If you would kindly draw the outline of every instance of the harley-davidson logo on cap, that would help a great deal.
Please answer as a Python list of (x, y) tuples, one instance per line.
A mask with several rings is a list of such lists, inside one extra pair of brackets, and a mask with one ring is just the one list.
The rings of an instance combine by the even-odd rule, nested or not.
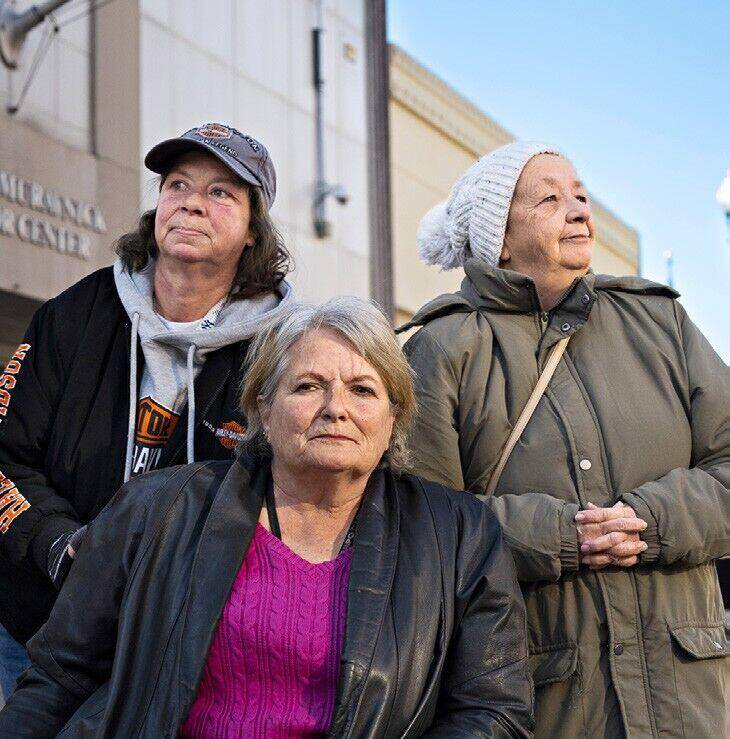
[(150, 149), (145, 158), (145, 164), (150, 170), (159, 174), (167, 174), (177, 159), (191, 150), (202, 149), (216, 157), (237, 176), (250, 185), (262, 188), (267, 207), (272, 207), (276, 191), (276, 173), (268, 151), (260, 142), (230, 126), (215, 122), (209, 122), (197, 127), (193, 127), (181, 135), (161, 142)]
[(232, 137), (233, 133), (231, 129), (220, 124), (214, 123), (209, 123), (197, 129), (197, 134), (203, 137), (218, 139), (228, 139)]

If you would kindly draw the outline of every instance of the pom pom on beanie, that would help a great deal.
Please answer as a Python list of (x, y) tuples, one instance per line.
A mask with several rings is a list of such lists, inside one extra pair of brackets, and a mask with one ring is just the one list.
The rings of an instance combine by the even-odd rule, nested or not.
[(538, 154), (547, 153), (563, 156), (558, 149), (541, 143), (516, 141), (499, 148), (483, 157), (470, 167), (453, 187), (449, 198), (428, 211), (421, 221), (418, 233), (419, 257), (428, 264), (437, 265), (446, 270), (462, 266), (467, 257), (472, 255), (492, 266), (497, 266), (501, 252), (509, 211), (517, 180), (528, 161)]
[(428, 264), (440, 265), (445, 270), (457, 268), (464, 262), (464, 245), (453, 246), (452, 241), (447, 232), (447, 201), (439, 203), (426, 213), (420, 223), (418, 234), (419, 254), (422, 260)]

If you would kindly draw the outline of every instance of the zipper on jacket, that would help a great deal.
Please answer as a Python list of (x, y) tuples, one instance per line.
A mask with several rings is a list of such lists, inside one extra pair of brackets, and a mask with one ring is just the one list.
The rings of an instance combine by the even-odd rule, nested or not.
[(540, 358), (542, 346), (550, 321), (550, 313), (541, 309), (541, 306), (534, 315), (538, 330), (537, 344), (535, 354), (537, 364), (538, 372), (541, 371)]
[(540, 320), (541, 334), (544, 334), (548, 326), (550, 318), (549, 314), (545, 311), (541, 311), (539, 316)]

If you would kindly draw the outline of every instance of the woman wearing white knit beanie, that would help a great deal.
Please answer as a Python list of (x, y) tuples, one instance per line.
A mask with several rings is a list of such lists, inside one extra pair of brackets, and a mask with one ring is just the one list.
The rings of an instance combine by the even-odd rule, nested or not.
[(440, 265), (444, 270), (462, 266), (467, 256), (472, 255), (493, 266), (498, 263), (513, 194), (520, 174), (529, 160), (541, 153), (561, 154), (555, 147), (533, 142), (513, 142), (496, 150), (480, 159), (468, 169), (452, 189), (449, 199), (435, 206), (421, 221), (418, 238), (420, 256), (426, 263)]
[(478, 160), (456, 183), (448, 200), (432, 209), (422, 220), (418, 241), (422, 260), (448, 269), (463, 266), (466, 276), (458, 293), (442, 295), (423, 307), (405, 328), (420, 326), (404, 347), (416, 375), (419, 412), (410, 443), (416, 473), (456, 489), (482, 494), (502, 525), (513, 552), (527, 607), (527, 631), (535, 684), (536, 737), (730, 736), (730, 662), (723, 607), (713, 560), (730, 555), (730, 372), (688, 317), (672, 289), (639, 278), (596, 275), (589, 271), (594, 233), (588, 195), (570, 162), (551, 146), (515, 141)]

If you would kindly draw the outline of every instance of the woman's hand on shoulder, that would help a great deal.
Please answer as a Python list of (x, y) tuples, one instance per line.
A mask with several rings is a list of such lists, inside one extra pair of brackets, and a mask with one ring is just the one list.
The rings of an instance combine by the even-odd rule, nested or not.
[(580, 549), (581, 563), (594, 570), (601, 569), (610, 565), (624, 567), (630, 567), (637, 564), (639, 555), (647, 549), (647, 544), (640, 539), (640, 533), (647, 527), (647, 523), (636, 515), (635, 511), (629, 506), (620, 501), (610, 507), (601, 508), (589, 503), (587, 508), (578, 512), (575, 519)]

